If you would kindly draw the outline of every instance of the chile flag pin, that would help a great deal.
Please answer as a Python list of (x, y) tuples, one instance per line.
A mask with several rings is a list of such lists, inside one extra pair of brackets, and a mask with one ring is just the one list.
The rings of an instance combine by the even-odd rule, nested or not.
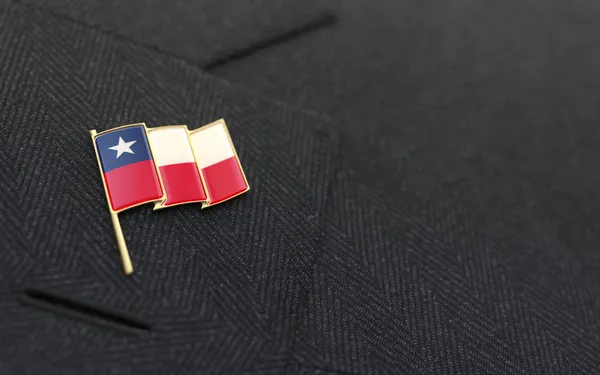
[(241, 194), (249, 190), (249, 186), (231, 140), (224, 120), (219, 120), (191, 132), (186, 125), (173, 125), (147, 129), (144, 123), (126, 125), (98, 133), (92, 129), (91, 134), (114, 228), (125, 274), (129, 275), (133, 272), (133, 268), (117, 213), (145, 203), (155, 202), (154, 210), (187, 203), (203, 203), (202, 208), (217, 204)]

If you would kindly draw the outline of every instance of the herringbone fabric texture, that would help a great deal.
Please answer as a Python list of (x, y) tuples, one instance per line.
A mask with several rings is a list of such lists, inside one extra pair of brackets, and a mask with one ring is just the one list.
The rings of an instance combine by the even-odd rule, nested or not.
[[(320, 240), (319, 214), (337, 150), (336, 140), (312, 117), (295, 114), (284, 107), (235, 90), (224, 83), (201, 74), (195, 67), (130, 43), (117, 41), (95, 30), (51, 16), (31, 7), (18, 5), (2, 8), (0, 43), (9, 54), (1, 54), (1, 138), (7, 140), (1, 153), (2, 213), (0, 217), (3, 234), (1, 321), (1, 331), (0, 368), (2, 373), (193, 373), (282, 373), (292, 361), (291, 347), (297, 325), (297, 312), (306, 295), (306, 286)], [(252, 189), (251, 193), (208, 211), (194, 205), (152, 213), (150, 204), (120, 216), (137, 271), (131, 280), (123, 276), (88, 130), (102, 130), (121, 124), (144, 121), (151, 125), (187, 123), (194, 128), (221, 117), (226, 118)], [(25, 288), (36, 288), (136, 317), (151, 325), (153, 333), (131, 336), (39, 310), (19, 303), (19, 295)]]
[(203, 0), (199, 1), (177, 0), (130, 0), (125, 2), (116, 0), (17, 0), (69, 22), (80, 23), (95, 27), (119, 38), (124, 38), (160, 51), (165, 51), (198, 65), (207, 66), (241, 52), (248, 48), (256, 48), (286, 34), (294, 32), (322, 19), (327, 13), (316, 0), (306, 0), (299, 2), (292, 0), (280, 0), (275, 2), (266, 0)]
[[(0, 268), (0, 373), (15, 374), (269, 374), (372, 374), (489, 373), (528, 374), (597, 373), (600, 369), (600, 256), (593, 252), (594, 232), (582, 227), (580, 240), (567, 240), (546, 228), (560, 228), (550, 208), (547, 220), (526, 228), (516, 226), (525, 215), (511, 201), (500, 205), (514, 210), (515, 222), (508, 221), (500, 208), (471, 193), (468, 182), (477, 181), (444, 174), (446, 163), (405, 147), (389, 156), (364, 144), (361, 135), (307, 112), (256, 95), (210, 76), (182, 60), (26, 4), (7, 2), (0, 11), (0, 169), (2, 249)], [(251, 187), (250, 193), (210, 210), (189, 205), (152, 213), (150, 204), (120, 215), (137, 273), (130, 279), (123, 276), (88, 130), (104, 130), (120, 124), (145, 121), (151, 126), (186, 122), (192, 129), (223, 116), (227, 121)], [(46, 293), (142, 322), (144, 327), (135, 330), (83, 312), (39, 307), (23, 296), (26, 289)], [(510, 175), (466, 159), (465, 176), (497, 173), (499, 203)], [(593, 196), (586, 193), (598, 178), (576, 179), (594, 208)], [(558, 214), (570, 198), (556, 199)], [(546, 212), (544, 207), (525, 207), (521, 209)], [(590, 146), (590, 157), (600, 157)]]

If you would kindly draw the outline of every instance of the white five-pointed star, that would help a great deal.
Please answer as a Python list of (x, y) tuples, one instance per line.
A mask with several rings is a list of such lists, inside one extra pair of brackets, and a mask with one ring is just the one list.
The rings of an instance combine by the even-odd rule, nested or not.
[(123, 137), (119, 137), (119, 141), (117, 145), (110, 147), (109, 148), (109, 149), (117, 151), (117, 156), (115, 157), (119, 158), (123, 153), (129, 153), (134, 154), (134, 153), (131, 149), (131, 147), (136, 141), (125, 142), (122, 138)]

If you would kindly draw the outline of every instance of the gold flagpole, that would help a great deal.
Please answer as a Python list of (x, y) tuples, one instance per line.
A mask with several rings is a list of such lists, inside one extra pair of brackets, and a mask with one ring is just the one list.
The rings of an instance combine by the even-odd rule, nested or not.
[(125, 275), (129, 275), (133, 273), (133, 268), (125, 240), (120, 223), (117, 212), (113, 211), (110, 205), (110, 199), (104, 178), (102, 169), (95, 140), (95, 137), (97, 134), (96, 130), (91, 130), (90, 133), (93, 141), (94, 149), (96, 153), (98, 164), (102, 178), (107, 201), (115, 234), (117, 241), (118, 246), (122, 260), (123, 268)]
[(122, 260), (123, 268), (125, 275), (129, 275), (133, 273), (133, 268), (125, 240), (117, 213), (111, 210), (111, 217), (119, 250), (121, 255)]

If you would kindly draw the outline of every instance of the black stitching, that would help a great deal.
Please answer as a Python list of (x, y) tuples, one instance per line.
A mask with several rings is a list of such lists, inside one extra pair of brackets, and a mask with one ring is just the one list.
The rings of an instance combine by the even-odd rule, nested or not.
[(287, 32), (273, 36), (273, 38), (259, 41), (233, 53), (206, 64), (202, 67), (206, 72), (216, 68), (251, 55), (261, 50), (283, 43), (307, 33), (309, 33), (322, 28), (332, 26), (336, 24), (338, 20), (337, 16), (332, 13), (324, 13), (323, 15)]

